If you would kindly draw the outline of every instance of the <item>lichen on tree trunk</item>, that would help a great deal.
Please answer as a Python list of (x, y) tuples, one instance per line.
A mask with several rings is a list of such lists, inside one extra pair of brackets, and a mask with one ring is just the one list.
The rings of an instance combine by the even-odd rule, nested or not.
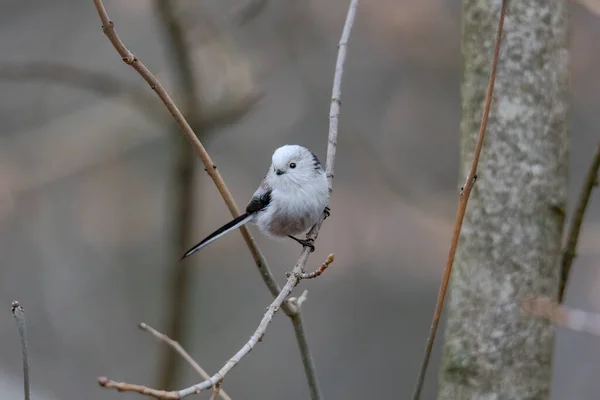
[[(520, 0), (509, 2), (489, 124), (478, 170), (478, 177), (468, 205), (453, 270), (440, 378), (439, 399), (546, 399), (549, 394), (554, 333), (550, 323), (520, 315), (519, 304), (521, 297), (543, 295), (557, 298), (560, 277), (559, 262), (566, 199), (568, 142), (567, 126), (568, 96), (568, 2), (564, 0)], [(491, 63), (495, 34), (500, 8), (500, 0), (464, 0), (462, 49), (464, 66), (462, 89), (461, 152), (461, 185), (466, 176), (472, 159)]]

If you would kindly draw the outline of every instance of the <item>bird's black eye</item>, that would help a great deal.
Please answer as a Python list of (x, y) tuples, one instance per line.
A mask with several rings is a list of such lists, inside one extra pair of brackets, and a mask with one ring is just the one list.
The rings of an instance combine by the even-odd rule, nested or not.
[(293, 162), (289, 164), (289, 167), (293, 169), (296, 168), (296, 163)]

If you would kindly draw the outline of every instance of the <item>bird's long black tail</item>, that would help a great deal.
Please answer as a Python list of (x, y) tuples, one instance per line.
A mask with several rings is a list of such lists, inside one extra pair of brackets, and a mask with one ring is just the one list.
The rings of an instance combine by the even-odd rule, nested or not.
[(245, 213), (237, 217), (214, 232), (208, 236), (189, 250), (182, 256), (181, 260), (191, 255), (205, 246), (234, 229), (238, 228), (251, 220), (253, 214)]

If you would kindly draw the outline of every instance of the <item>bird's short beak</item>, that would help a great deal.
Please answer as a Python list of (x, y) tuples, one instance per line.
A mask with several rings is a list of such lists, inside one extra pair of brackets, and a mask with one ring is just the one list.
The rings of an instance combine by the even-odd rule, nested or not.
[(284, 171), (280, 169), (276, 169), (276, 171), (275, 169), (276, 175), (280, 175), (284, 174)]

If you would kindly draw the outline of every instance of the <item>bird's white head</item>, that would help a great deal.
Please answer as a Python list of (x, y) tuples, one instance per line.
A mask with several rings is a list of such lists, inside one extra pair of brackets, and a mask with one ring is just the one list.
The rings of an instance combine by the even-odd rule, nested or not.
[(319, 173), (323, 172), (322, 167), (317, 157), (310, 150), (298, 145), (285, 145), (275, 150), (272, 159), (271, 173), (273, 180), (289, 181), (291, 183), (295, 183), (300, 184), (304, 181), (309, 180)]

